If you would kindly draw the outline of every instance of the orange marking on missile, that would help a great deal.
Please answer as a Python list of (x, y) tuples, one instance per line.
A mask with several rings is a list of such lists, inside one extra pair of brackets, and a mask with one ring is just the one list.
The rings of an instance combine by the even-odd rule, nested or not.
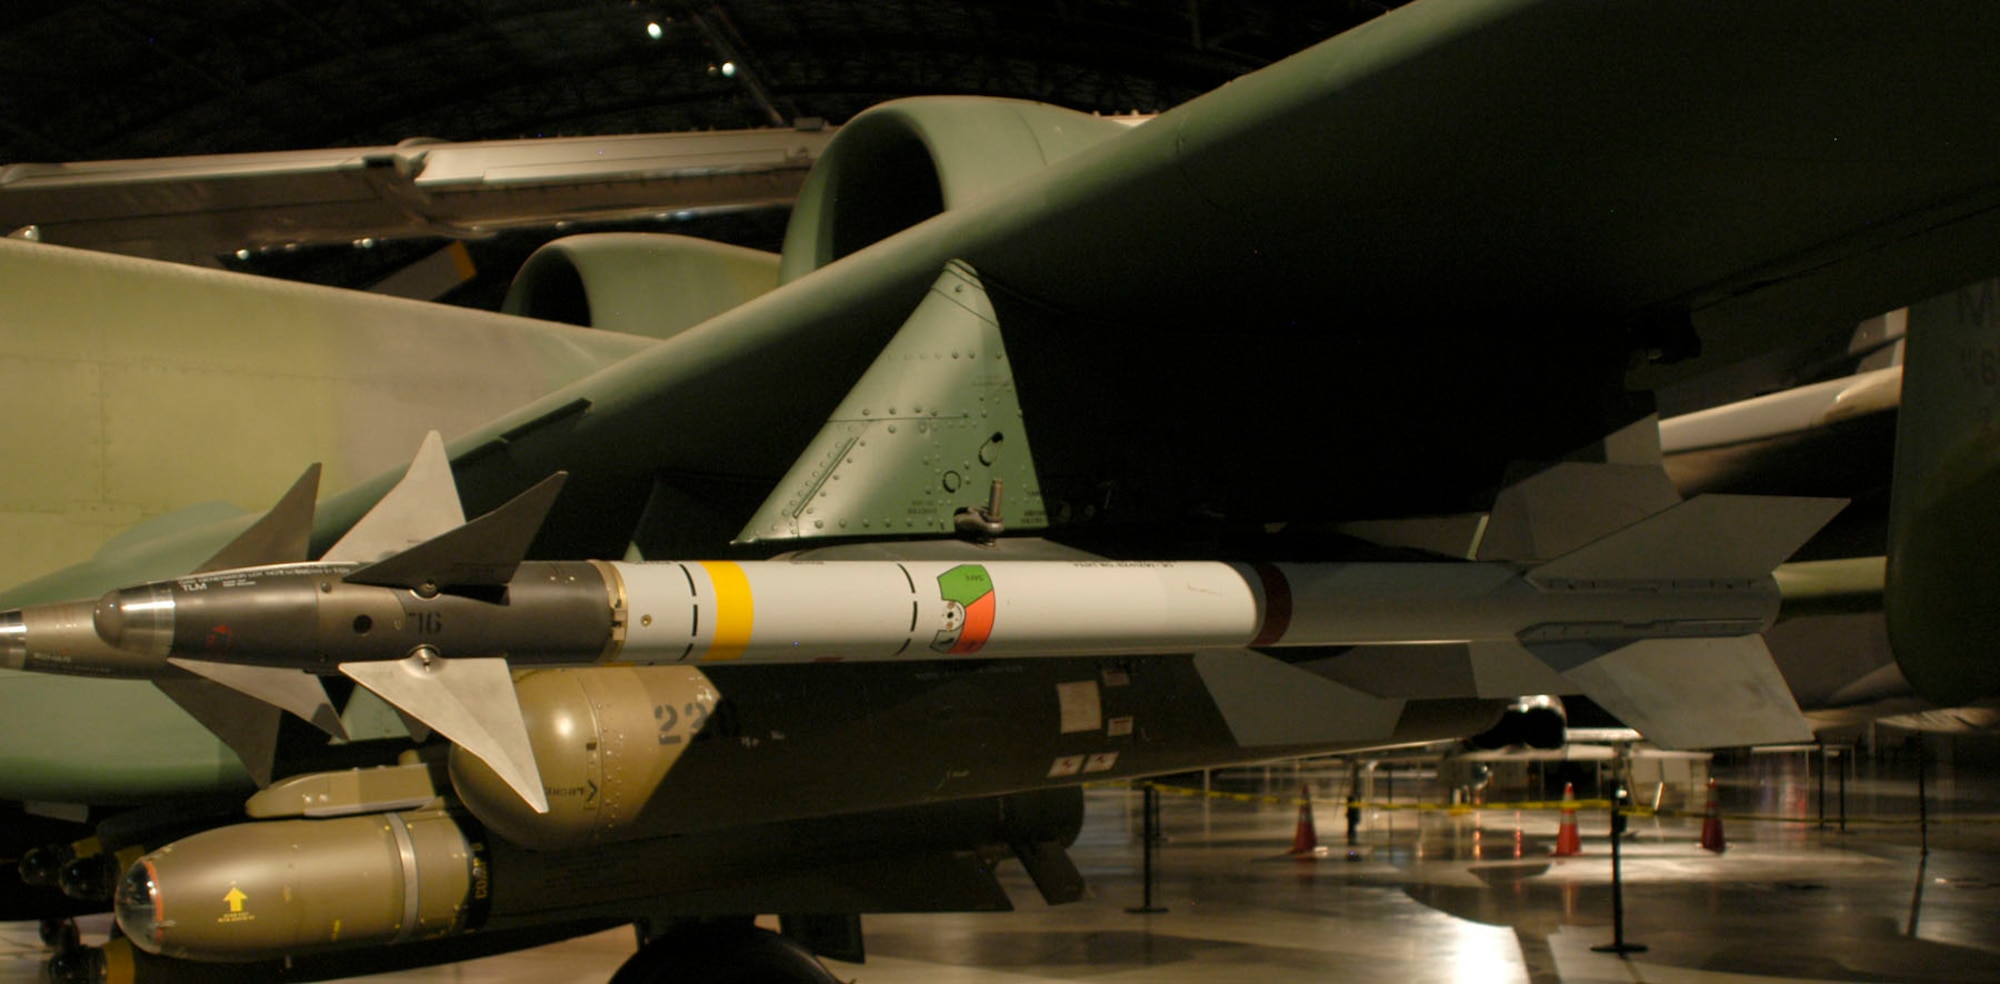
[(989, 638), (995, 618), (996, 604), (994, 593), (989, 592), (976, 600), (964, 606), (965, 622), (960, 638), (950, 650), (950, 654), (968, 654), (977, 652)]

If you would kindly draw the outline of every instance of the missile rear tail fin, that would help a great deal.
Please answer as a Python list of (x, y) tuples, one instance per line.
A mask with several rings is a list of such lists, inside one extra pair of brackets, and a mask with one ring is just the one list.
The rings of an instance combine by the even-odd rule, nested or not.
[[(1569, 639), (1523, 635), (1522, 646), (1579, 691), (1663, 748), (1721, 747), (1811, 740), (1811, 732), (1754, 623), (1687, 624), (1684, 637)], [(1528, 579), (1553, 592), (1624, 583), (1669, 591), (1674, 583), (1737, 583), (1747, 592), (1767, 584), (1772, 571), (1846, 505), (1845, 500), (1770, 496), (1701, 495), (1657, 513), (1531, 569)]]
[(1674, 505), (1535, 567), (1529, 578), (1542, 583), (1558, 580), (1687, 580), (1754, 579), (1765, 577), (1814, 535), (1848, 503), (1845, 499), (1706, 494)]

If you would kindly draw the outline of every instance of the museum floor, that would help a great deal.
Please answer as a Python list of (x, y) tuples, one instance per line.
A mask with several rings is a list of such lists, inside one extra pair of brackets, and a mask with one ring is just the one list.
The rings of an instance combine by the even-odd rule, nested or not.
[[(1817, 824), (1822, 799), (1808, 753), (1766, 754), (1716, 763), (1728, 850), (1719, 856), (1698, 847), (1702, 819), (1684, 816), (1634, 818), (1623, 851), (1626, 938), (1650, 949), (1622, 958), (1591, 949), (1613, 940), (1608, 815), (1582, 814), (1583, 856), (1552, 860), (1558, 814), (1507, 810), (1370, 810), (1350, 861), (1341, 804), (1346, 778), (1338, 765), (1236, 770), (1210, 776), (1211, 795), (1201, 795), (1202, 776), (1180, 777), (1161, 796), (1163, 842), (1156, 855), (1155, 914), (1131, 913), (1143, 900), (1140, 793), (1116, 786), (1091, 790), (1087, 826), (1073, 853), (1095, 896), (1073, 906), (1047, 907), (1011, 863), (1007, 882), (1021, 910), (1007, 915), (866, 916), (868, 961), (828, 965), (840, 979), (865, 984), (1023, 984), (1036, 981), (1234, 982), (1343, 981), (1533, 982), (2000, 981), (2000, 778), (1988, 743), (1962, 749), (1935, 740), (1927, 784), (1929, 857), (1923, 856), (1911, 757), (1859, 758), (1845, 789), (1847, 832), (1838, 830), (1840, 786), (1825, 785), (1827, 826)], [(630, 931), (614, 931), (526, 952), (449, 967), (364, 978), (376, 982), (602, 982), (633, 948)], [(0, 983), (39, 981), (41, 955), (32, 924), (0, 925)], [(1324, 856), (1310, 861), (1284, 856), (1295, 835), (1298, 789), (1311, 783)], [(1433, 778), (1410, 766), (1395, 784), (1402, 805), (1447, 799)], [(87, 942), (102, 938), (102, 920), (84, 922)]]

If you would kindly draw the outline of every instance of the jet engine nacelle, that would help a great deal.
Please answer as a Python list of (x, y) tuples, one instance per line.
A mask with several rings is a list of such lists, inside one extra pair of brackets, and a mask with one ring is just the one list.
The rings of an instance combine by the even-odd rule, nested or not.
[(682, 235), (636, 232), (583, 234), (552, 240), (530, 256), (511, 283), (501, 310), (506, 313), (653, 338), (665, 339), (771, 290), (777, 283), (778, 255)]
[(779, 281), (787, 282), (1028, 175), (1127, 128), (1130, 123), (1021, 100), (969, 97), (920, 97), (884, 103), (855, 116), (841, 128), (822, 153), (800, 193), (787, 228)]

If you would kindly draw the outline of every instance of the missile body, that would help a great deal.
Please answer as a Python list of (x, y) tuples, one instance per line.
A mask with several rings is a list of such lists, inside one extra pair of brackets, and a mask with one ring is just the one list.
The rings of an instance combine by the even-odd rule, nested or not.
[(65, 675), (153, 678), (184, 675), (170, 666), (162, 666), (156, 657), (119, 648), (103, 640), (94, 628), (95, 603), (86, 600), (35, 606), (23, 609), (0, 612), (0, 669), (19, 670)]
[[(1625, 642), (1643, 638), (1735, 636), (1762, 631), (1775, 614), (1779, 594), (1771, 577), (1662, 580), (1539, 580), (1515, 566), (1494, 563), (1236, 564), (1210, 562), (604, 562), (524, 562), (504, 589), (485, 592), (425, 591), (347, 582), (348, 565), (294, 564), (193, 576), (112, 592), (96, 605), (93, 622), (99, 650), (148, 657), (237, 662), (333, 674), (342, 663), (426, 657), (505, 657), (514, 667), (725, 660), (784, 662), (1180, 652), (1216, 648), (1498, 641), (1538, 644)], [(42, 637), (28, 632), (10, 645), (35, 652)], [(118, 654), (117, 669), (129, 673), (138, 661)]]

